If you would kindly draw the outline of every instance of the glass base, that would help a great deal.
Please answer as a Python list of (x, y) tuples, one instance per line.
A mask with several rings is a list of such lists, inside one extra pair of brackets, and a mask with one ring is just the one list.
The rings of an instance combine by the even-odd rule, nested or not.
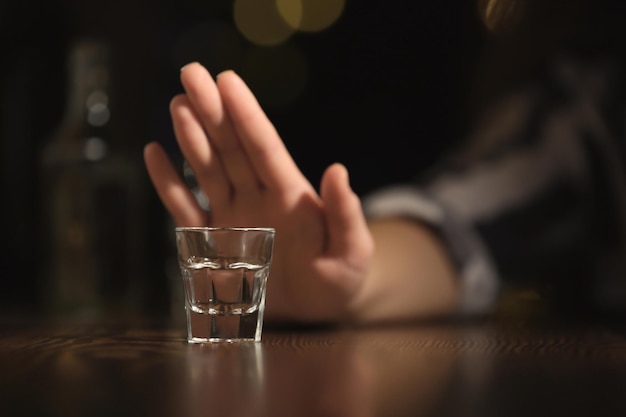
[(260, 342), (262, 330), (262, 309), (258, 309), (254, 312), (249, 314), (231, 314), (227, 315), (203, 314), (192, 311), (190, 308), (186, 308), (187, 316), (187, 325), (188, 335), (187, 339), (189, 343), (206, 343), (225, 342), (229, 343), (244, 342)]
[(253, 338), (210, 338), (188, 337), (187, 341), (192, 344), (215, 343), (232, 343), (251, 342), (253, 343), (261, 341)]

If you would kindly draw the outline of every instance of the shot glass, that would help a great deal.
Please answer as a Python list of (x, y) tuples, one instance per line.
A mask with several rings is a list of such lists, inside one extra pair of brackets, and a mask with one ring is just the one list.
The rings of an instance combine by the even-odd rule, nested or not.
[(271, 228), (243, 228), (177, 227), (176, 232), (176, 244), (184, 291), (187, 328), (187, 339), (189, 343), (261, 341), (267, 281), (271, 264), (275, 230)]

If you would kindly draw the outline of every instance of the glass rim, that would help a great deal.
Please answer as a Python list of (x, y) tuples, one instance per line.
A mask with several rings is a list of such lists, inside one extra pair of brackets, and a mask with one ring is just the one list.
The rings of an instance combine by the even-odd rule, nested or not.
[(197, 226), (182, 226), (180, 227), (175, 227), (175, 232), (196, 231), (205, 232), (228, 231), (238, 231), (245, 232), (249, 231), (254, 232), (265, 232), (274, 234), (276, 229), (269, 227), (219, 227)]

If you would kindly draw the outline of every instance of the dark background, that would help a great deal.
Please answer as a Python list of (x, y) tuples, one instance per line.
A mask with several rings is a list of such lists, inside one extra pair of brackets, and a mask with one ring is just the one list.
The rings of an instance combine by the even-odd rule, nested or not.
[[(451, 143), (463, 136), (469, 87), (483, 32), (474, 4), (465, 1), (456, 3), (347, 0), (341, 17), (329, 28), (319, 33), (297, 33), (285, 44), (274, 47), (256, 46), (237, 33), (233, 23), (232, 1), (150, 1), (102, 2), (78, 0), (3, 0), (0, 4), (0, 154), (2, 207), (0, 301), (5, 309), (38, 312), (46, 295), (42, 281), (46, 247), (41, 238), (42, 218), (47, 202), (41, 197), (40, 154), (60, 121), (66, 104), (67, 72), (66, 57), (74, 41), (83, 38), (104, 38), (112, 50), (112, 133), (109, 144), (139, 166), (146, 192), (144, 250), (147, 255), (145, 277), (140, 278), (145, 292), (140, 310), (150, 312), (167, 312), (171, 297), (166, 268), (173, 251), (169, 219), (155, 195), (143, 169), (142, 147), (154, 139), (165, 145), (176, 161), (178, 156), (167, 110), (170, 98), (181, 90), (178, 78), (179, 67), (190, 61), (199, 60), (214, 73), (227, 68), (236, 69), (250, 84), (306, 176), (317, 186), (324, 167), (338, 160), (350, 168), (352, 186), (361, 195), (388, 183), (405, 180), (432, 162)], [(275, 94), (290, 75), (294, 55), (299, 69), (306, 69), (305, 83), (296, 96), (285, 99)], [(227, 35), (238, 49), (223, 47)]]
[(153, 139), (163, 144), (178, 164), (180, 160), (167, 111), (170, 98), (181, 90), (178, 77), (180, 67), (190, 61), (201, 61), (214, 74), (229, 67), (238, 71), (251, 86), (305, 175), (317, 186), (324, 168), (337, 160), (350, 168), (352, 186), (361, 196), (384, 185), (406, 180), (434, 164), (446, 151), (464, 141), (475, 114), (495, 96), (520, 82), (536, 64), (555, 51), (569, 28), (553, 20), (556, 15), (568, 24), (562, 5), (584, 2), (551, 2), (553, 11), (536, 16), (501, 43), (502, 35), (489, 35), (479, 16), (476, 2), (446, 2), (347, 0), (341, 17), (328, 29), (315, 33), (296, 33), (284, 44), (272, 47), (256, 46), (238, 33), (233, 22), (233, 0), (179, 0), (107, 2), (86, 0), (1, 0), (0, 5), (0, 213), (0, 305), (3, 310), (41, 312), (46, 295), (44, 286), (46, 245), (41, 238), (48, 203), (42, 196), (40, 156), (64, 114), (68, 87), (66, 58), (74, 41), (92, 37), (106, 41), (111, 49), (111, 127), (109, 145), (138, 168), (143, 191), (141, 255), (145, 270), (137, 279), (144, 293), (137, 308), (142, 313), (168, 313), (173, 299), (172, 257), (174, 253), (171, 221), (156, 197), (143, 168), (142, 147)]

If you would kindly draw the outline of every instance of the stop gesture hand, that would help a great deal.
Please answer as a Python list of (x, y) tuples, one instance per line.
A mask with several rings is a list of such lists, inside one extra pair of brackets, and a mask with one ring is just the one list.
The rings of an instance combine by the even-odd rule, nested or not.
[(346, 168), (339, 164), (333, 164), (324, 172), (319, 194), (299, 170), (275, 129), (242, 79), (231, 71), (222, 72), (215, 81), (205, 68), (196, 62), (181, 69), (181, 80), (186, 93), (173, 97), (170, 108), (175, 134), (182, 153), (192, 169), (201, 188), (208, 197), (211, 209), (209, 214), (201, 208), (159, 145), (152, 142), (145, 147), (144, 157), (149, 174), (160, 198), (178, 226), (249, 227), (274, 227), (276, 231), (273, 262), (268, 284), (266, 319), (308, 322), (335, 321), (342, 316), (365, 279), (373, 252), (373, 242), (362, 211), (359, 199), (350, 188)]

